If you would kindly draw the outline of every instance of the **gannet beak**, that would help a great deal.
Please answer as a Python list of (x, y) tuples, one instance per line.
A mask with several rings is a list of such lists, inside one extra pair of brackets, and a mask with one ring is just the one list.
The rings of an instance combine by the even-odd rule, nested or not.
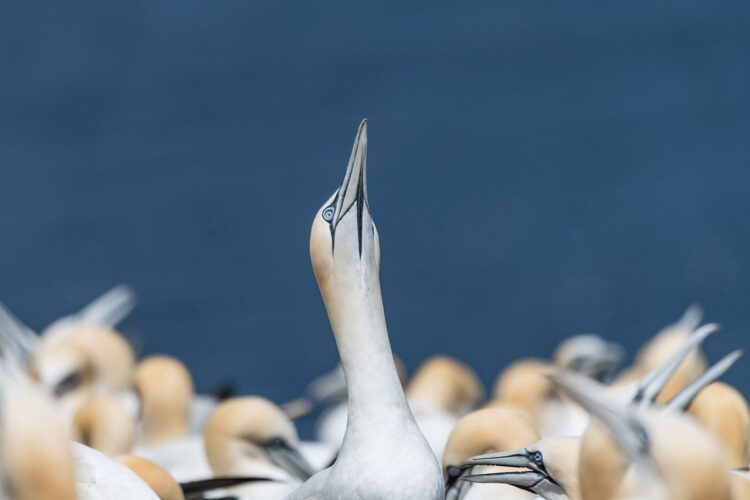
[(507, 484), (534, 493), (533, 488), (543, 481), (549, 479), (545, 474), (530, 470), (528, 471), (491, 473), (466, 475), (461, 478), (464, 481), (476, 483), (496, 483)]
[(470, 458), (462, 466), (467, 467), (472, 467), (476, 465), (485, 465), (518, 468), (522, 470), (515, 471), (466, 475), (460, 478), (464, 481), (476, 483), (499, 483), (511, 485), (535, 494), (551, 493), (564, 494), (564, 490), (554, 481), (545, 468), (543, 462), (537, 452), (525, 448), (506, 452), (481, 455)]
[(610, 398), (599, 384), (584, 377), (570, 373), (560, 373), (547, 375), (556, 387), (561, 389), (593, 416), (597, 418), (609, 429), (612, 436), (626, 454), (631, 461), (638, 461), (649, 454), (650, 440), (648, 434), (629, 409)]
[(477, 465), (488, 465), (512, 467), (535, 468), (532, 454), (525, 449), (521, 449), (499, 453), (493, 453), (475, 456), (468, 459), (464, 462), (463, 467), (471, 467)]
[(330, 208), (334, 208), (330, 225), (332, 238), (335, 245), (335, 231), (340, 221), (352, 210), (356, 210), (357, 226), (360, 256), (362, 251), (362, 236), (363, 226), (362, 222), (364, 211), (369, 209), (367, 190), (367, 119), (364, 119), (360, 124), (357, 132), (349, 162), (342, 182), (335, 196), (333, 204)]
[(277, 438), (272, 440), (265, 446), (265, 450), (273, 461), (296, 478), (305, 481), (315, 474), (315, 470), (298, 450), (287, 443), (282, 439)]
[(706, 324), (694, 331), (685, 343), (671, 358), (641, 379), (636, 392), (631, 400), (640, 407), (647, 407), (653, 405), (657, 398), (672, 376), (676, 372), (683, 360), (711, 334), (719, 330), (719, 326), (715, 324)]

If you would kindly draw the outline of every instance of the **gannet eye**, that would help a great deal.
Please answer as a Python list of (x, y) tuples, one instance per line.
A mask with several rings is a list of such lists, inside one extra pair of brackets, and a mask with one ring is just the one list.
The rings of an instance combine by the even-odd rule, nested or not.
[(538, 464), (542, 464), (543, 462), (543, 458), (542, 453), (537, 451), (533, 454), (533, 458), (534, 462)]
[(323, 210), (322, 214), (322, 218), (327, 222), (331, 222), (333, 219), (335, 210), (333, 206), (330, 206)]

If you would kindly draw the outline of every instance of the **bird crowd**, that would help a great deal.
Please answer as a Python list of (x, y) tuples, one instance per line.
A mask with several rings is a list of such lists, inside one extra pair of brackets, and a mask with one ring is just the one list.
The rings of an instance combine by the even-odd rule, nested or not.
[[(118, 285), (77, 313), (62, 318), (37, 334), (0, 305), (0, 499), (24, 500), (251, 499), (441, 500), (540, 499), (600, 500), (617, 499), (715, 500), (750, 500), (750, 411), (744, 395), (719, 379), (741, 356), (737, 350), (711, 365), (700, 348), (720, 327), (702, 321), (702, 310), (693, 305), (676, 322), (664, 328), (640, 349), (631, 365), (623, 368), (624, 349), (595, 335), (579, 335), (563, 341), (549, 358), (519, 359), (501, 370), (489, 395), (471, 367), (447, 355), (436, 355), (423, 362), (410, 377), (390, 348), (379, 280), (380, 254), (379, 237), (370, 212), (367, 188), (367, 120), (360, 124), (343, 181), (315, 215), (310, 236), (311, 261), (339, 352), (341, 365), (311, 382), (299, 399), (279, 405), (261, 396), (196, 395), (190, 370), (176, 358), (164, 354), (137, 360), (132, 347), (116, 328), (136, 304), (132, 290)], [(294, 420), (317, 412), (316, 441), (300, 441)]]

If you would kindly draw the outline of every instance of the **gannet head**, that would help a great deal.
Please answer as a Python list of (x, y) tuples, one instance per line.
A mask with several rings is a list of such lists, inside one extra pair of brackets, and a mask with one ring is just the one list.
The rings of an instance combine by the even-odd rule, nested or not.
[(310, 253), (314, 272), (324, 298), (327, 304), (338, 284), (343, 282), (352, 285), (346, 288), (351, 291), (354, 287), (364, 290), (377, 276), (379, 268), (380, 254), (378, 235), (370, 210), (367, 192), (367, 119), (361, 122), (356, 135), (350, 159), (343, 179), (338, 189), (318, 211), (312, 225), (310, 243)]
[(135, 440), (135, 425), (130, 415), (118, 400), (109, 396), (98, 396), (89, 400), (80, 407), (73, 420), (73, 436), (75, 440), (110, 456), (120, 455), (129, 452), (133, 447)]
[(539, 440), (540, 436), (531, 422), (524, 414), (514, 408), (498, 406), (474, 411), (460, 418), (451, 432), (443, 452), (442, 463), (443, 472), (446, 483), (446, 499), (460, 499), (470, 485), (458, 480), (463, 476), (471, 473), (470, 468), (462, 468), (463, 463), (472, 456), (492, 451), (497, 452), (529, 445)]
[(580, 437), (549, 437), (526, 447), (500, 453), (491, 453), (470, 458), (464, 464), (464, 469), (479, 465), (506, 467), (504, 471), (463, 476), (462, 480), (478, 483), (498, 483), (511, 485), (535, 494), (543, 498), (578, 498), (578, 461)]
[(184, 435), (188, 430), (191, 407), (194, 394), (194, 388), (192, 378), (189, 371), (182, 362), (170, 356), (151, 356), (140, 362), (135, 371), (134, 384), (141, 403), (142, 431), (142, 439), (144, 443), (151, 444), (165, 441)]
[(485, 393), (482, 384), (474, 370), (467, 365), (451, 357), (443, 355), (436, 355), (423, 362), (417, 370), (408, 385), (406, 391), (407, 401), (415, 414), (426, 413), (437, 410), (446, 412), (460, 416), (476, 408), (484, 398)]
[(179, 485), (169, 473), (161, 467), (146, 459), (131, 455), (124, 455), (117, 457), (117, 461), (126, 466), (142, 479), (154, 492), (158, 496), (160, 500), (184, 500), (185, 498)]
[(584, 334), (571, 337), (562, 342), (556, 349), (553, 358), (555, 363), (558, 368), (575, 371), (598, 381), (603, 381), (608, 378), (624, 357), (624, 349), (619, 344), (608, 342), (594, 334)]
[(93, 395), (116, 392), (129, 389), (132, 384), (134, 357), (132, 347), (120, 334), (108, 327), (93, 325), (78, 325), (64, 330), (52, 336), (43, 336), (34, 352), (29, 364), (32, 375), (57, 397), (67, 417), (71, 417), (80, 405)]
[(303, 481), (309, 478), (315, 471), (297, 449), (299, 441), (295, 427), (283, 411), (273, 403), (261, 397), (242, 397), (227, 400), (219, 405), (210, 418), (204, 430), (204, 441), (206, 456), (215, 476), (239, 476), (256, 475), (283, 480), (294, 478)]
[(648, 408), (637, 409), (624, 406), (608, 396), (601, 386), (588, 379), (568, 373), (551, 375), (552, 381), (586, 409), (597, 421), (591, 424), (582, 438), (579, 462), (579, 476), (583, 498), (607, 498), (611, 494), (628, 497), (639, 495), (649, 498), (678, 498), (683, 499), (730, 498), (728, 469), (720, 444), (694, 420), (679, 413)]
[(539, 412), (546, 401), (555, 395), (552, 385), (546, 377), (554, 368), (545, 361), (537, 359), (523, 359), (513, 363), (504, 369), (497, 377), (493, 391), (493, 405), (498, 403), (512, 406), (526, 412), (536, 424), (540, 419)]

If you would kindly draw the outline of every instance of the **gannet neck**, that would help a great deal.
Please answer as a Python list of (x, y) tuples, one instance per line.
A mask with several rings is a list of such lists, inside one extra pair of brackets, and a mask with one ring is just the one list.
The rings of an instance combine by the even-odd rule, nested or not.
[(394, 363), (387, 330), (377, 269), (372, 262), (372, 269), (360, 275), (359, 279), (352, 280), (345, 276), (332, 276), (335, 292), (327, 295), (325, 299), (348, 387), (348, 407), (349, 429), (347, 435), (359, 428), (362, 422), (377, 417), (379, 422), (388, 421), (414, 424), (414, 420), (407, 405)]

